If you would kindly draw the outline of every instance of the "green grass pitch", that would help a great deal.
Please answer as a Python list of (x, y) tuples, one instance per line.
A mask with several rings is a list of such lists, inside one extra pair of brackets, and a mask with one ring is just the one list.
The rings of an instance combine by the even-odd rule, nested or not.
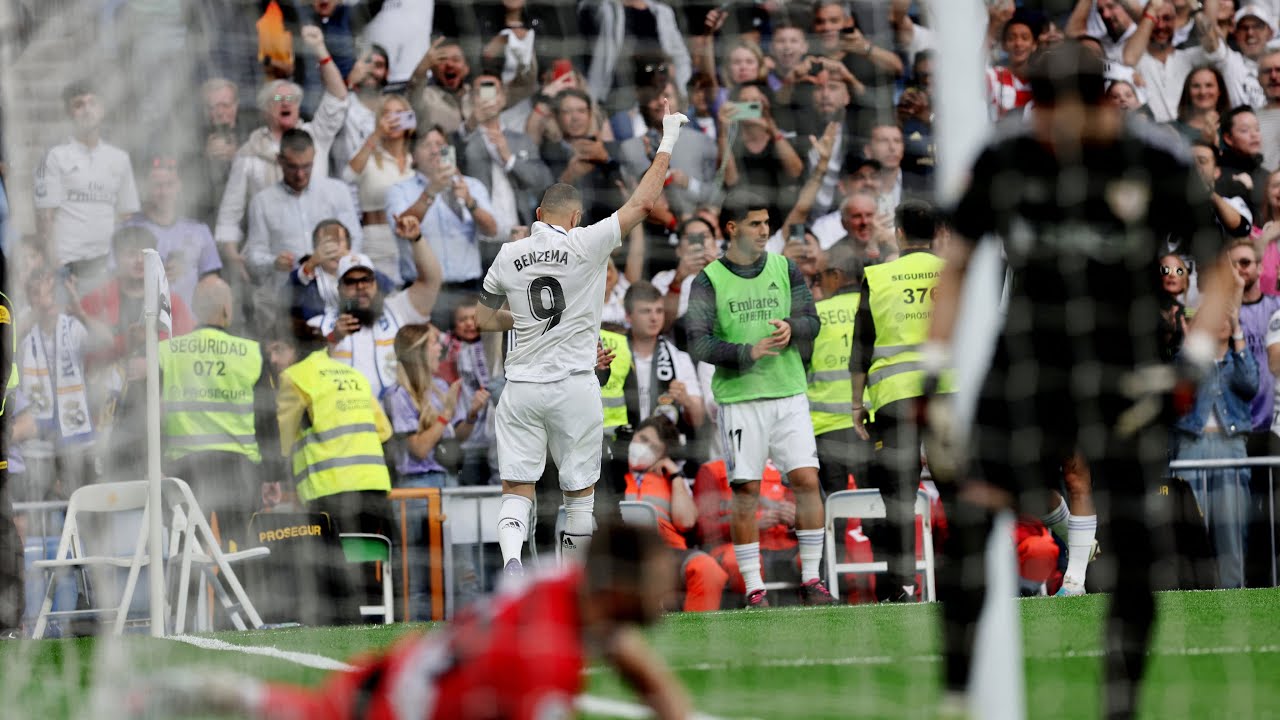
[[(896, 605), (672, 615), (650, 634), (654, 645), (686, 684), (700, 711), (728, 718), (929, 718), (938, 693), (937, 607)], [(1142, 713), (1147, 718), (1280, 718), (1280, 589), (1162, 594)], [(271, 680), (313, 684), (325, 673), (279, 659), (197, 648), (172, 641), (133, 636), (124, 639), (123, 653), (95, 648), (95, 639), (0, 643), (0, 695), (6, 699), (0, 717), (48, 719), (77, 716), (85, 709), (90, 681), (116, 683), (166, 667), (220, 668)], [(1097, 718), (1101, 636), (1106, 597), (1021, 600), (1029, 718)], [(388, 645), (396, 636), (419, 628), (399, 625), (336, 629), (306, 629), (217, 634), (217, 638), (230, 643), (310, 653), (337, 659)], [(591, 668), (587, 692), (595, 696), (631, 700), (629, 692), (606, 670)]]

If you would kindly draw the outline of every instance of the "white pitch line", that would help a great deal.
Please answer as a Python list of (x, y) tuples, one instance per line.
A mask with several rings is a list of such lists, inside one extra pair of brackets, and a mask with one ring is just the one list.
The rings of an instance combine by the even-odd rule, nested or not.
[[(330, 671), (348, 671), (356, 669), (352, 665), (319, 654), (283, 650), (268, 646), (240, 645), (211, 638), (183, 635), (168, 638), (204, 649), (237, 652), (280, 660), (316, 669)], [(575, 703), (579, 710), (599, 715), (628, 719), (649, 718), (654, 714), (646, 706), (613, 699), (584, 695), (579, 695)], [(695, 713), (692, 720), (722, 720), (713, 716)]]
[(347, 663), (324, 656), (310, 653), (280, 650), (276, 647), (239, 645), (211, 638), (182, 635), (184, 636), (171, 636), (170, 639), (192, 645), (203, 649), (239, 652), (282, 660), (311, 668), (330, 671), (348, 671), (356, 669)]

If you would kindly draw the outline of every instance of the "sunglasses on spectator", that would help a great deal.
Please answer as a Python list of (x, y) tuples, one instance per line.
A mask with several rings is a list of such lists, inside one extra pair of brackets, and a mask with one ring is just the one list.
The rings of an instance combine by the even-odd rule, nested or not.
[(361, 275), (359, 276), (347, 276), (342, 278), (342, 285), (349, 287), (353, 287), (361, 285), (369, 285), (374, 283), (374, 276), (370, 275)]
[(667, 71), (667, 64), (647, 64), (641, 67), (643, 72), (649, 74)]
[(1252, 266), (1256, 262), (1252, 259), (1248, 258), (1241, 258), (1233, 261), (1233, 264), (1238, 267), (1245, 268)]
[(1160, 271), (1162, 275), (1167, 276), (1174, 274), (1178, 276), (1184, 276), (1187, 272), (1185, 268), (1179, 267), (1161, 266)]
[(276, 94), (272, 96), (273, 102), (288, 102), (292, 103), (299, 102), (301, 98), (301, 94)]

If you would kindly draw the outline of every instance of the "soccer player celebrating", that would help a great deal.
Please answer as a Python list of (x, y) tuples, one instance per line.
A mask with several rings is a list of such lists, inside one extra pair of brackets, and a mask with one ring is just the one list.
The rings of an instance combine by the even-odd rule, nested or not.
[(573, 565), (531, 580), (471, 607), (446, 628), (403, 640), (387, 653), (330, 676), (317, 690), (263, 683), (252, 678), (180, 672), (164, 674), (135, 686), (126, 703), (131, 717), (237, 716), (265, 720), (528, 720), (571, 717), (574, 697), (582, 690), (587, 651), (597, 651), (641, 697), (660, 720), (689, 717), (690, 706), (682, 687), (643, 639), (638, 628), (659, 618), (663, 601), (673, 590), (674, 566), (669, 552), (654, 530), (620, 525), (603, 525), (585, 558), (585, 567)]
[(734, 491), (731, 530), (737, 562), (746, 586), (748, 608), (769, 606), (761, 573), (756, 509), (765, 462), (770, 458), (787, 474), (796, 497), (796, 523), (802, 574), (801, 599), (806, 604), (829, 604), (835, 602), (819, 577), (824, 538), (824, 514), (818, 476), (818, 459), (806, 392), (807, 381), (801, 347), (809, 354), (821, 326), (813, 298), (794, 262), (764, 249), (770, 237), (768, 202), (748, 193), (732, 193), (726, 198), (719, 221), (729, 244), (724, 257), (706, 266), (693, 281), (685, 320), (693, 358), (717, 366), (711, 389), (720, 408), (720, 426), (726, 459)]
[(664, 100), (663, 135), (651, 165), (626, 203), (610, 217), (585, 228), (576, 227), (584, 214), (580, 192), (571, 185), (555, 184), (545, 192), (529, 237), (503, 245), (484, 280), (476, 324), (484, 331), (511, 331), (505, 363), (506, 386), (500, 398), (495, 419), (500, 472), (503, 488), (497, 535), (508, 575), (522, 572), (520, 557), (528, 526), (536, 482), (543, 472), (548, 449), (560, 473), (566, 516), (562, 547), (564, 557), (580, 559), (593, 529), (594, 487), (600, 475), (603, 433), (603, 409), (595, 370), (607, 269), (611, 252), (650, 213), (663, 189), (673, 149), (686, 116), (672, 113)]
[[(1008, 129), (980, 153), (952, 219), (955, 235), (943, 273), (923, 365), (935, 375), (950, 362), (945, 348), (955, 325), (963, 277), (975, 244), (983, 237), (1000, 237), (1011, 274), (1007, 315), (979, 393), (971, 442), (972, 468), (958, 479), (956, 500), (947, 511), (950, 535), (939, 574), (944, 620), (946, 714), (963, 708), (977, 619), (984, 601), (984, 551), (995, 511), (1015, 505), (1034, 513), (1045, 508), (1046, 458), (1066, 458), (1078, 448), (1092, 472), (1094, 493), (1114, 550), (1116, 573), (1106, 637), (1104, 714), (1108, 719), (1133, 717), (1155, 610), (1152, 572), (1157, 550), (1172, 528), (1148, 509), (1149, 492), (1164, 470), (1172, 409), (1190, 395), (1190, 382), (1214, 365), (1216, 341), (1203, 328), (1216, 329), (1226, 322), (1231, 284), (1209, 198), (1185, 150), (1154, 130), (1130, 121), (1104, 100), (1104, 62), (1076, 42), (1068, 42), (1037, 57), (1029, 70), (1034, 106), (1028, 123)], [(1178, 369), (1162, 365), (1158, 337), (1159, 302), (1155, 268), (1169, 238), (1185, 240), (1202, 268), (1201, 322), (1189, 333)], [(928, 409), (935, 432), (944, 429), (942, 401), (934, 400)]]

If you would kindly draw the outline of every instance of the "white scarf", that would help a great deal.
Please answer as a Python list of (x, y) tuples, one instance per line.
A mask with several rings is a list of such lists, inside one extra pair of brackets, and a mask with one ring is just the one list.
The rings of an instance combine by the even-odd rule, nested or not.
[(56, 417), (61, 439), (66, 440), (85, 437), (93, 432), (83, 370), (80, 361), (72, 355), (71, 332), (74, 320), (68, 315), (60, 314), (55, 325), (51, 357), (40, 328), (35, 326), (24, 339), (20, 349), (22, 386), (29, 399), (36, 418), (43, 423), (51, 423)]

